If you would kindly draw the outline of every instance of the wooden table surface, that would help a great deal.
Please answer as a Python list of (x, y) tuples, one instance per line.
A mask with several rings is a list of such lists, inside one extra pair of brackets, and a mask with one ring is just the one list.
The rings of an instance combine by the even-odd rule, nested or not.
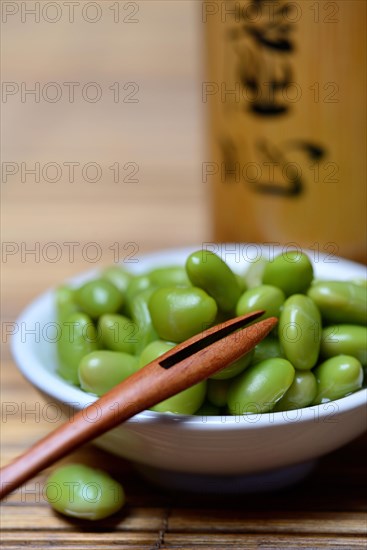
[[(74, 21), (69, 21), (64, 3), (60, 21), (50, 25), (51, 12), (42, 15), (39, 24), (21, 10), (21, 2), (10, 2), (20, 11), (3, 22), (3, 79), (14, 86), (3, 106), (3, 161), (8, 162), (2, 182), (2, 328), (1, 395), (2, 401), (1, 458), (3, 465), (54, 427), (43, 415), (40, 398), (18, 372), (9, 351), (9, 332), (15, 328), (14, 321), (24, 306), (40, 292), (85, 269), (113, 263), (117, 256), (126, 260), (133, 251), (136, 258), (146, 251), (207, 241), (211, 239), (210, 222), (210, 200), (201, 176), (201, 164), (205, 156), (205, 119), (200, 98), (203, 60), (199, 2), (189, 1), (110, 2), (98, 2), (102, 10), (101, 20), (91, 25), (81, 13), (82, 3), (75, 7)], [(236, 497), (193, 495), (166, 492), (143, 481), (129, 464), (89, 445), (63, 461), (79, 461), (108, 469), (125, 487), (128, 503), (116, 516), (96, 524), (74, 521), (53, 513), (41, 493), (47, 471), (6, 499), (1, 508), (2, 548), (44, 548), (83, 549), (134, 548), (139, 549), (198, 548), (225, 549), (322, 548), (351, 550), (366, 548), (366, 436), (362, 438), (320, 460), (316, 470), (299, 486), (266, 495), (244, 495)], [(92, 81), (100, 87), (86, 89), (86, 94), (102, 90), (101, 100), (92, 103), (76, 92)], [(41, 94), (51, 94), (50, 82), (58, 83), (63, 95), (57, 102), (47, 102)], [(74, 102), (67, 96), (65, 82), (77, 82)], [(39, 101), (25, 91), (40, 86)], [(112, 21), (117, 5), (122, 9), (118, 24)], [(134, 92), (137, 103), (126, 102), (126, 94)], [(125, 101), (114, 101), (117, 89)]]

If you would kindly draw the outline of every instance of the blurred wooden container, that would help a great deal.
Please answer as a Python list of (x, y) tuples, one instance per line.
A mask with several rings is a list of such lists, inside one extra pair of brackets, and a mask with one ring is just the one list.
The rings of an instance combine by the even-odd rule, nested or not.
[(202, 2), (202, 18), (207, 34), (208, 70), (202, 91), (204, 104), (209, 104), (210, 113), (212, 158), (203, 164), (203, 181), (209, 183), (212, 191), (214, 234), (218, 241), (272, 242), (309, 248), (329, 254), (330, 261), (337, 255), (366, 261), (366, 55), (365, 42), (366, 1), (354, 0), (325, 1), (247, 0)]

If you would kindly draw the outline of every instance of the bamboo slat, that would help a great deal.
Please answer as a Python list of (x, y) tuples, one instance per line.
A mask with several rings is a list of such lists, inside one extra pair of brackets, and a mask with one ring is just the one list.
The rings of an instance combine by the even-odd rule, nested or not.
[(220, 534), (207, 536), (203, 535), (196, 536), (191, 534), (169, 535), (165, 535), (165, 542), (161, 549), (163, 550), (180, 549), (191, 550), (205, 548), (210, 548), (210, 550), (274, 550), (278, 549), (285, 550), (294, 550), (298, 549), (307, 550), (323, 549), (344, 550), (365, 550), (365, 538), (359, 537), (357, 538), (348, 536), (342, 537), (329, 536), (271, 535), (256, 535)]

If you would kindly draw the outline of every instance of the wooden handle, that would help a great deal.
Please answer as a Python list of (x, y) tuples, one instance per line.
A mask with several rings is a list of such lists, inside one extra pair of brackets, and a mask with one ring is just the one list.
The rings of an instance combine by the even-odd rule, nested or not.
[[(160, 364), (166, 356), (171, 356), (172, 350), (135, 373), (89, 406), (79, 412), (71, 419), (42, 439), (8, 465), (1, 469), (0, 499), (45, 468), (83, 444), (97, 437), (140, 412), (166, 399), (203, 380), (236, 360), (249, 351), (270, 332), (277, 322), (276, 318), (270, 318), (233, 333), (190, 356), (169, 368), (163, 368)], [(188, 343), (183, 343), (174, 350), (183, 349)], [(200, 335), (190, 341), (200, 340)], [(95, 421), (87, 420), (96, 417)]]

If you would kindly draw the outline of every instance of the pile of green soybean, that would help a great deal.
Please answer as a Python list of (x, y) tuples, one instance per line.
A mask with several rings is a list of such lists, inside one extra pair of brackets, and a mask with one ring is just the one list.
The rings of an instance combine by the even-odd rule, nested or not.
[(242, 358), (210, 378), (153, 407), (154, 411), (181, 414), (210, 415), (260, 413), (297, 409), (337, 400), (361, 389), (367, 360), (366, 295), (366, 280), (346, 281), (315, 280), (312, 263), (306, 254), (296, 250), (281, 254), (272, 259), (254, 262), (243, 275), (236, 274), (219, 256), (207, 250), (198, 250), (188, 257), (185, 266), (171, 266), (155, 268), (143, 274), (133, 275), (117, 264), (102, 270), (98, 276), (77, 288), (62, 286), (56, 290), (57, 317), (62, 331), (58, 343), (59, 373), (64, 379), (99, 397), (127, 377), (179, 343), (209, 327), (235, 316), (258, 310), (265, 310), (263, 318), (273, 316), (279, 317), (279, 323), (270, 335)]

